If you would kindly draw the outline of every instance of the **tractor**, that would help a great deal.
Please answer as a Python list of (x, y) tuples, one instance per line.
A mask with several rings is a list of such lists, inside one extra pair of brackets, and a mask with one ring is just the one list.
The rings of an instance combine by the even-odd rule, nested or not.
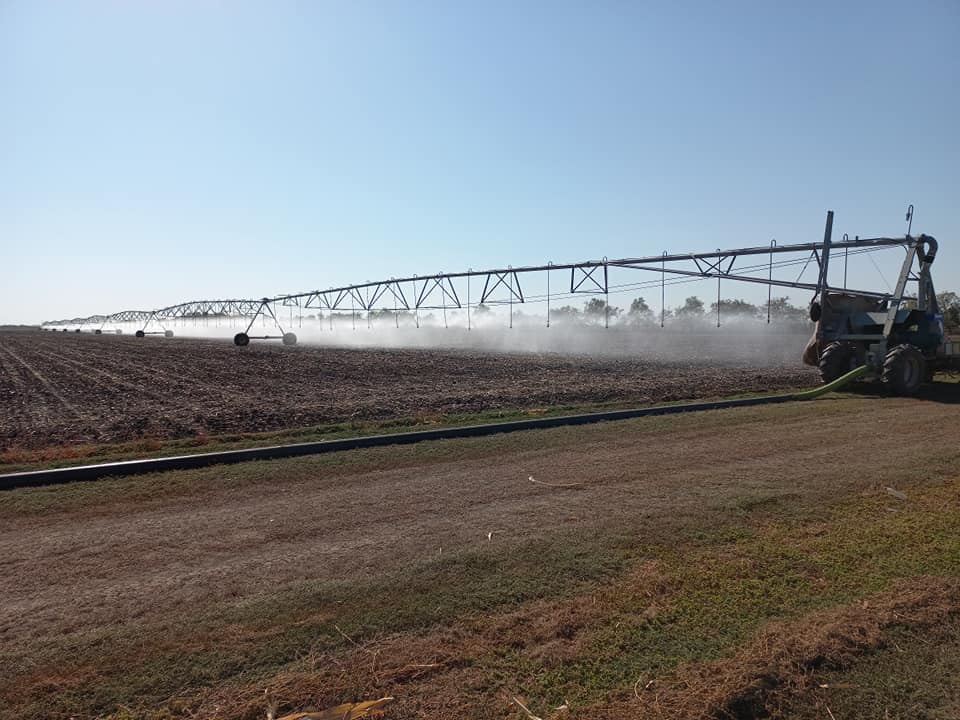
[[(935, 371), (957, 368), (960, 363), (960, 343), (950, 340), (946, 335), (930, 272), (938, 247), (936, 240), (926, 234), (914, 239), (908, 235), (904, 240), (906, 254), (894, 293), (886, 296), (829, 289), (824, 282), (810, 308), (810, 317), (816, 324), (815, 333), (804, 355), (805, 363), (818, 366), (822, 380), (828, 384), (863, 364), (868, 367), (868, 378), (879, 380), (896, 395), (915, 395), (924, 383), (932, 381)], [(917, 282), (916, 297), (905, 297), (908, 282)], [(824, 246), (824, 265), (829, 261), (829, 240)]]

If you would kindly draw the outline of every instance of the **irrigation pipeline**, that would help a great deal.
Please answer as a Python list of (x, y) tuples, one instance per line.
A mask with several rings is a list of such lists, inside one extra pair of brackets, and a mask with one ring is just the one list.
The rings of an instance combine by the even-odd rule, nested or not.
[(581, 425), (610, 421), (711, 410), (775, 404), (812, 399), (838, 389), (868, 372), (868, 366), (861, 366), (832, 382), (812, 390), (788, 394), (649, 407), (437, 429), (225, 451), (117, 462), (5, 474), (0, 475), (0, 491), (132, 475), (198, 468), (207, 466), (338, 452), (355, 449), (411, 444), (433, 440), (478, 437), (528, 430)]

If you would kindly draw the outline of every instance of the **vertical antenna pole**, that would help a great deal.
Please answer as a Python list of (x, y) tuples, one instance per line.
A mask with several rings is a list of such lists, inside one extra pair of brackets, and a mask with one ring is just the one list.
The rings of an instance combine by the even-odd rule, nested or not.
[(413, 297), (415, 304), (415, 322), (416, 328), (420, 328), (419, 303), (419, 299), (417, 294), (416, 281), (416, 275), (414, 275), (412, 280), (413, 290)]
[[(717, 282), (718, 280), (717, 291), (717, 327), (719, 328), (721, 325), (721, 279), (718, 273)], [(720, 255), (721, 249), (717, 247), (717, 254)], [(719, 269), (719, 260), (718, 258), (718, 271)]]
[[(662, 259), (661, 264), (661, 328), (664, 328), (665, 310), (665, 260)], [(663, 250), (662, 257), (665, 258), (668, 252)]]
[(547, 266), (547, 314), (546, 325), (549, 329), (550, 325), (550, 309), (551, 311), (550, 302), (550, 266), (552, 266), (552, 261), (548, 261)]
[[(821, 309), (821, 313), (824, 312), (826, 304), (826, 290), (828, 286), (828, 274), (829, 260), (831, 245), (833, 218), (834, 214), (831, 209), (827, 214), (824, 233), (823, 249), (820, 259), (820, 271), (815, 298), (819, 298)], [(818, 322), (817, 325), (817, 341), (822, 344), (824, 340), (823, 329), (823, 324)]]
[(608, 271), (607, 259), (605, 255), (604, 260), (604, 282), (605, 304), (605, 329), (609, 329), (609, 294)]
[(447, 318), (446, 299), (446, 292), (445, 288), (442, 283), (444, 278), (442, 271), (440, 274), (440, 284), (442, 307), (443, 316), (445, 329), (448, 328)]
[(768, 294), (767, 317), (767, 323), (770, 324), (771, 320), (772, 285), (772, 276), (773, 250), (777, 244), (775, 239), (772, 239), (770, 245), (770, 250), (768, 272)]
[[(845, 246), (844, 263), (844, 277), (843, 286), (845, 290), (847, 288), (848, 264), (849, 246)], [(849, 241), (848, 233), (844, 233), (843, 239), (844, 243), (848, 243)]]
[(818, 290), (822, 304), (824, 300), (825, 292), (828, 287), (828, 277), (829, 261), (832, 238), (832, 228), (834, 216), (833, 210), (827, 212), (827, 217), (825, 226), (823, 244), (824, 245), (820, 264), (820, 275), (818, 281)]
[(509, 299), (509, 328), (512, 329), (513, 311), (513, 277), (512, 266), (508, 264), (509, 280), (509, 288), (510, 292)]

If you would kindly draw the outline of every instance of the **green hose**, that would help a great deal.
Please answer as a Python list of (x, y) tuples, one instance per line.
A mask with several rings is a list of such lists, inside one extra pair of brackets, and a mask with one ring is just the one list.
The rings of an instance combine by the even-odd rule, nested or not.
[(870, 369), (868, 365), (863, 365), (854, 369), (840, 377), (820, 387), (794, 394), (793, 398), (797, 400), (809, 400), (814, 399), (826, 393), (835, 391), (856, 380), (866, 374)]

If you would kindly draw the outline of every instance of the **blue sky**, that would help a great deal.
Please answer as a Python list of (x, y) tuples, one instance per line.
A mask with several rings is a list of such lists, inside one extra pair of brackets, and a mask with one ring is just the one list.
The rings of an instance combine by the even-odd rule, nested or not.
[[(915, 230), (937, 235), (942, 251), (934, 272), (939, 288), (960, 290), (960, 3), (950, 0), (911, 3), (643, 2), (15, 2), (0, 0), (0, 246), (4, 266), (0, 321), (21, 322), (163, 305), (202, 297), (259, 296), (417, 273), (686, 251), (820, 239), (826, 209), (837, 210), (836, 232), (865, 235), (900, 234), (906, 204), (916, 204)], [(731, 297), (763, 291), (730, 287)]]

